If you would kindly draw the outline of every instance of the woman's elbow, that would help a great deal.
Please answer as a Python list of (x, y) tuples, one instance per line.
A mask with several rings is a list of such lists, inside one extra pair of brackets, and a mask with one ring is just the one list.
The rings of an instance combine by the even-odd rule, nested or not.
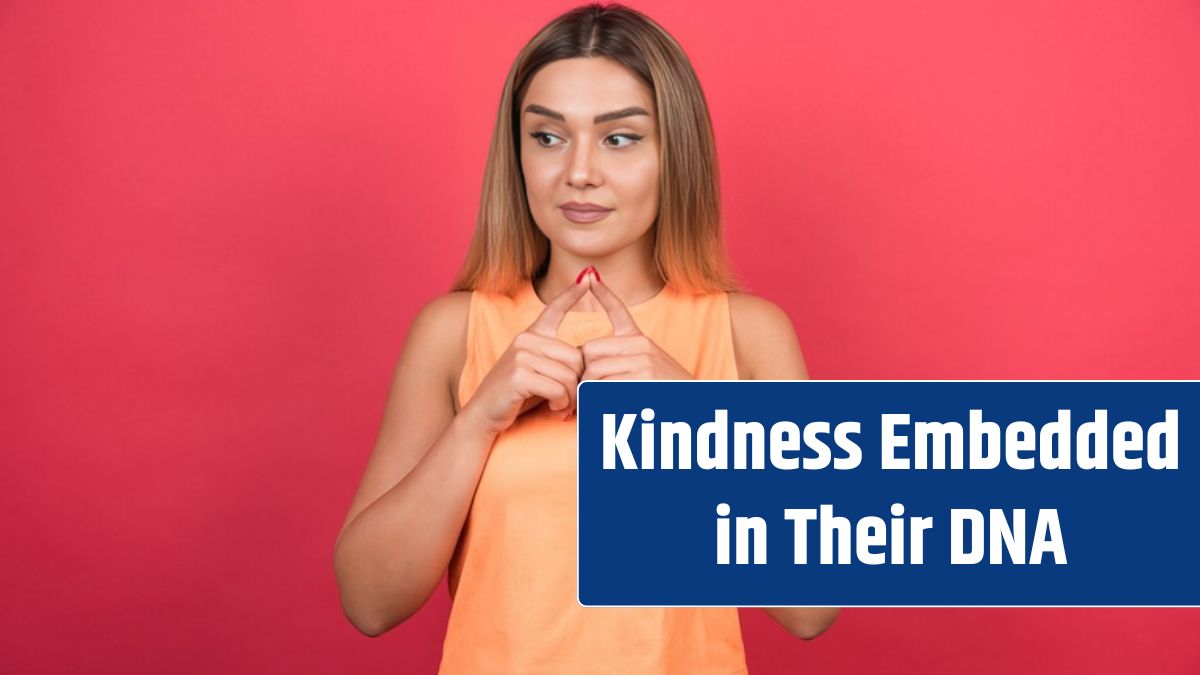
[(367, 637), (377, 637), (391, 630), (412, 616), (416, 612), (404, 612), (398, 615), (394, 614), (385, 616), (376, 611), (357, 609), (353, 604), (347, 602), (344, 597), (341, 602), (343, 613), (354, 628)]
[(356, 630), (368, 637), (377, 637), (387, 632), (410, 617), (419, 606), (408, 610), (403, 608), (387, 607), (380, 603), (380, 592), (370, 590), (361, 583), (351, 583), (351, 572), (343, 567), (344, 561), (335, 555), (335, 577), (340, 605), (344, 616)]
[(388, 628), (381, 622), (365, 617), (358, 616), (343, 607), (343, 612), (354, 628), (364, 635), (372, 638), (377, 637), (388, 631)]
[(354, 601), (352, 594), (348, 592), (346, 588), (342, 587), (339, 580), (339, 602), (343, 615), (356, 630), (367, 637), (377, 637), (388, 631), (391, 627), (381, 614), (366, 603)]
[(788, 628), (790, 633), (796, 637), (808, 641), (814, 639), (826, 631), (834, 622), (840, 612), (840, 608), (815, 608), (811, 611), (805, 613), (794, 620)]

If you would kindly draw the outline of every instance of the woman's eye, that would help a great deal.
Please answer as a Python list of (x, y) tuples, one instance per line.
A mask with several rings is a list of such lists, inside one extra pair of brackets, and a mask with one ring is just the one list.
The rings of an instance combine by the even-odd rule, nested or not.
[(640, 140), (644, 137), (633, 134), (614, 134), (608, 137), (609, 139), (622, 138), (630, 139), (630, 142), (623, 145), (614, 145), (614, 147), (618, 147), (620, 148), (627, 147)]
[(530, 136), (537, 140), (539, 145), (543, 147), (551, 147), (542, 141), (543, 137), (552, 138), (557, 138), (553, 135), (545, 132), (532, 132)]

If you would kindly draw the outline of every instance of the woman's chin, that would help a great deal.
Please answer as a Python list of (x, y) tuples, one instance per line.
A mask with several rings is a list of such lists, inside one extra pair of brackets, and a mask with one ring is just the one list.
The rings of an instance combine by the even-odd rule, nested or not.
[(574, 255), (592, 257), (600, 257), (611, 253), (619, 248), (604, 233), (596, 232), (563, 232), (560, 236), (553, 240), (554, 244), (565, 251)]

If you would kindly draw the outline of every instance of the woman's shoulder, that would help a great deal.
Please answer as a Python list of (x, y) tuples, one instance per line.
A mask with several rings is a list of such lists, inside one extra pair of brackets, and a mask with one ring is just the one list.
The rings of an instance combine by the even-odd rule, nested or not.
[(749, 339), (757, 335), (770, 336), (793, 331), (792, 323), (788, 313), (775, 303), (761, 296), (746, 292), (731, 291), (727, 293), (730, 317), (736, 328), (743, 328), (741, 332), (745, 338)]
[(786, 311), (775, 303), (763, 297), (748, 292), (730, 291), (727, 295), (735, 353), (742, 379), (807, 379), (807, 373), (792, 320)]
[(406, 340), (409, 344), (409, 348), (420, 352), (419, 357), (437, 364), (444, 373), (448, 384), (453, 386), (465, 360), (467, 325), (472, 291), (451, 291), (435, 297), (425, 302), (414, 317)]
[(464, 290), (447, 292), (427, 300), (418, 313), (418, 317), (425, 316), (427, 320), (440, 321), (451, 320), (456, 317), (465, 318), (473, 291)]
[(770, 322), (788, 318), (786, 312), (775, 303), (761, 296), (742, 291), (730, 291), (727, 293), (731, 315), (735, 314), (748, 321), (763, 321)]
[(425, 302), (414, 318), (411, 331), (420, 330), (424, 333), (445, 336), (464, 329), (468, 314), (472, 291), (451, 291), (435, 297)]

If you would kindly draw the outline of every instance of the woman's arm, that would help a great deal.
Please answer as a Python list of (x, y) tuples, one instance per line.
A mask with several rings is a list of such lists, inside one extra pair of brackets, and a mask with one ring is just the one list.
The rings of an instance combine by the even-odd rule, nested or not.
[[(762, 298), (744, 293), (729, 293), (729, 303), (735, 353), (740, 379), (747, 380), (761, 379), (808, 380), (807, 368), (790, 317), (778, 306)], [(775, 607), (762, 609), (793, 635), (806, 640), (813, 639), (827, 629), (837, 617), (840, 609), (831, 607)]]
[(396, 367), (379, 435), (358, 489), (335, 544), (334, 567), (344, 614), (358, 630), (372, 637), (385, 632), (414, 614), (435, 590), (451, 559), (494, 436), (472, 418), (473, 410), (470, 406), (455, 414), (455, 374), (465, 348), (465, 324), (470, 293), (451, 293), (428, 303), (414, 319)]
[(763, 607), (763, 611), (767, 613), (794, 636), (806, 640), (814, 639), (832, 625), (840, 612), (840, 608), (834, 607)]

